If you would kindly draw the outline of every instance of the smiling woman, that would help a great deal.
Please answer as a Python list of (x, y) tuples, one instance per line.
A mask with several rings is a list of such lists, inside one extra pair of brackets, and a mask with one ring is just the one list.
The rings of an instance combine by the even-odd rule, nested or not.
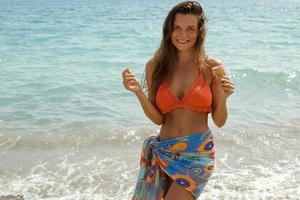
[(196, 23), (197, 25), (197, 19), (194, 15), (190, 14), (185, 14), (187, 15), (181, 14), (176, 14), (173, 29), (173, 33), (171, 37), (171, 40), (175, 47), (179, 50), (183, 51), (183, 50), (191, 48), (195, 43), (198, 37), (197, 28)]
[(223, 126), (227, 119), (227, 99), (234, 91), (233, 84), (224, 71), (224, 66), (220, 61), (205, 54), (204, 43), (206, 32), (205, 24), (206, 18), (200, 4), (195, 1), (186, 1), (178, 4), (171, 10), (165, 20), (163, 28), (163, 36), (160, 47), (146, 65), (146, 84), (148, 88), (148, 96), (145, 95), (136, 77), (128, 68), (123, 71), (123, 83), (125, 88), (135, 93), (138, 98), (147, 117), (156, 124), (161, 126), (159, 135), (151, 136), (144, 141), (140, 163), (141, 168), (133, 198), (135, 200), (193, 200), (199, 197), (213, 172), (215, 159), (214, 140), (208, 124), (208, 116), (210, 112), (214, 123), (219, 127)]

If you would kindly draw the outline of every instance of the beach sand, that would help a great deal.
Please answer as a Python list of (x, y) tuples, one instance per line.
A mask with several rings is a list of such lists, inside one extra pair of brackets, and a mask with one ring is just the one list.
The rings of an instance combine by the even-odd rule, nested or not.
[(7, 196), (0, 196), (0, 200), (24, 200), (23, 196), (21, 195), (16, 195), (18, 196), (13, 195), (9, 195)]

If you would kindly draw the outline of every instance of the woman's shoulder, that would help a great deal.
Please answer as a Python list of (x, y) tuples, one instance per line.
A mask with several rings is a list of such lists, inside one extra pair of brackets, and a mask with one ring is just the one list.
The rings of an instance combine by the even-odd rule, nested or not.
[[(206, 66), (202, 69), (204, 69), (204, 72), (206, 76), (209, 80), (212, 80), (213, 78), (212, 71), (211, 69), (216, 66), (221, 65), (223, 65), (223, 63), (220, 59), (210, 56), (206, 55), (205, 60)], [(211, 81), (207, 81), (210, 82), (211, 84)]]
[(146, 74), (150, 75), (151, 76), (154, 71), (154, 70), (156, 66), (156, 62), (154, 58), (151, 58), (146, 64), (145, 71), (146, 69)]
[(156, 62), (154, 58), (152, 58), (154, 57), (150, 58), (146, 64), (146, 68), (150, 68), (151, 69), (155, 68)]
[(211, 68), (219, 65), (223, 65), (222, 59), (221, 61), (220, 59), (210, 56), (206, 55), (205, 61), (209, 68)]

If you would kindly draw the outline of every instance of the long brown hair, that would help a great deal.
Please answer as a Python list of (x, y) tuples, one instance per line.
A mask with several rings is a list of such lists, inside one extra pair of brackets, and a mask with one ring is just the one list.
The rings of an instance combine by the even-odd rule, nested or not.
[[(192, 14), (198, 17), (198, 36), (195, 45), (195, 54), (199, 60), (200, 64), (204, 64), (205, 56), (204, 43), (206, 32), (205, 21), (206, 23), (207, 19), (201, 6), (198, 2), (194, 1), (185, 1), (178, 4), (171, 9), (165, 19), (163, 26), (163, 36), (161, 41), (160, 46), (156, 51), (153, 58), (154, 58), (155, 67), (154, 71), (152, 75), (152, 84), (150, 88), (148, 88), (148, 93), (152, 94), (152, 97), (155, 97), (156, 92), (158, 88), (161, 83), (167, 76), (172, 70), (172, 66), (174, 66), (178, 60), (176, 47), (172, 44), (171, 40), (171, 36), (175, 19), (176, 14)], [(144, 86), (146, 85), (144, 79)]]

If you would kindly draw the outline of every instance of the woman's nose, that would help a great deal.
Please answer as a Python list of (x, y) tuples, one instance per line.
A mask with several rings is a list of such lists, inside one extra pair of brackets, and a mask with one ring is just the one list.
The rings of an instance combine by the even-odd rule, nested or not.
[(185, 36), (186, 38), (188, 34), (186, 30), (180, 30), (179, 33), (179, 35), (185, 38)]

